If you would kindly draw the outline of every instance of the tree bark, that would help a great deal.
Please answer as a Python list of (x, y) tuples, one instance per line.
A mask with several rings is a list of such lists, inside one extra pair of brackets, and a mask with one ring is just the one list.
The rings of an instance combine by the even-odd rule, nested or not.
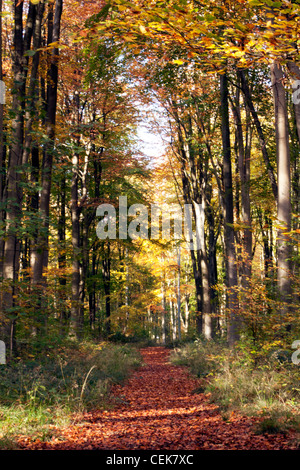
[(105, 311), (106, 315), (105, 326), (105, 334), (108, 336), (111, 330), (111, 318), (110, 320), (111, 312), (111, 287), (110, 270), (111, 266), (110, 249), (110, 244), (107, 240), (107, 248), (106, 253), (104, 249), (102, 264), (102, 274), (104, 287), (105, 299)]
[(22, 158), (22, 162), (25, 166), (28, 162), (31, 148), (32, 138), (32, 126), (36, 111), (36, 105), (37, 95), (36, 91), (38, 80), (38, 73), (40, 58), (40, 53), (38, 49), (41, 47), (42, 36), (41, 38), (42, 30), (42, 25), (45, 7), (44, 0), (41, 0), (37, 6), (33, 5), (35, 8), (32, 14), (32, 26), (31, 26), (33, 37), (33, 50), (36, 53), (33, 55), (29, 85), (27, 94), (29, 101), (27, 105), (25, 116), (25, 133), (23, 154)]
[[(249, 146), (244, 143), (243, 127), (242, 124), (240, 102), (240, 94), (238, 88), (237, 91), (235, 102), (232, 102), (232, 107), (235, 120), (236, 128), (237, 153), (238, 155), (238, 172), (239, 174), (241, 202), (240, 207), (240, 214), (242, 225), (242, 245), (243, 249), (241, 275), (242, 273), (242, 285), (247, 289), (247, 280), (251, 274), (252, 248), (252, 224), (251, 215), (250, 192), (250, 155)], [(248, 122), (247, 124), (247, 130), (249, 129)]]
[(70, 323), (70, 336), (76, 337), (80, 337), (81, 324), (80, 319), (80, 260), (81, 256), (80, 235), (80, 223), (79, 219), (80, 213), (78, 201), (78, 174), (79, 170), (78, 159), (78, 155), (73, 155), (73, 173), (71, 191), (71, 207), (72, 229), (72, 243), (73, 249), (72, 272), (72, 278), (71, 287), (72, 293)]
[(12, 142), (9, 154), (9, 162), (7, 167), (6, 184), (6, 231), (3, 258), (3, 272), (4, 290), (2, 300), (2, 304), (5, 317), (2, 325), (2, 333), (3, 339), (6, 343), (8, 351), (12, 354), (14, 346), (14, 329), (15, 319), (8, 319), (13, 312), (16, 317), (16, 282), (18, 278), (19, 266), (19, 255), (20, 245), (17, 233), (18, 226), (21, 216), (21, 211), (22, 193), (20, 183), (20, 170), (22, 159), (24, 116), (25, 88), (23, 61), (23, 2), (15, 0), (13, 9), (14, 13), (14, 31), (12, 61), (13, 61), (13, 97), (12, 108), (14, 112), (14, 117), (12, 121)]
[(62, 327), (66, 326), (68, 315), (66, 305), (66, 293), (65, 291), (67, 283), (66, 272), (67, 261), (66, 256), (66, 179), (65, 172), (63, 172), (62, 178), (60, 183), (60, 187), (58, 191), (58, 205), (59, 209), (58, 230), (59, 249), (58, 254), (59, 280), (60, 290), (59, 289), (60, 311), (60, 320)]
[[(297, 87), (298, 89), (296, 99), (293, 99), (293, 103), (295, 115), (296, 127), (297, 131), (297, 135), (299, 143), (300, 145), (300, 92), (299, 87)], [(287, 63), (287, 67), (290, 73), (292, 80), (296, 80), (300, 85), (300, 67), (296, 64), (294, 62), (288, 61)]]
[[(48, 238), (51, 188), (54, 144), (56, 119), (57, 96), (58, 78), (58, 48), (53, 48), (50, 58), (50, 66), (48, 74), (46, 117), (45, 123), (46, 127), (47, 141), (43, 155), (43, 159), (41, 171), (41, 192), (39, 202), (39, 213), (41, 220), (40, 227), (37, 238), (36, 245), (32, 251), (32, 283), (37, 295), (37, 308), (43, 311), (43, 323), (46, 324), (45, 305), (42, 307), (44, 291), (46, 284), (46, 279), (44, 274), (48, 266)], [(49, 4), (48, 19), (48, 44), (59, 42), (61, 20), (63, 4), (63, 0), (56, 0), (55, 5), (55, 11), (53, 16), (53, 4)]]
[[(203, 163), (202, 161), (203, 157), (200, 152), (196, 157), (192, 142), (193, 136), (193, 129), (191, 115), (188, 116), (186, 126), (184, 126), (179, 117), (176, 109), (176, 105), (173, 104), (175, 116), (178, 128), (179, 149), (180, 157), (183, 191), (185, 204), (192, 204), (196, 225), (197, 240), (196, 241), (195, 250), (190, 250), (196, 289), (197, 311), (197, 330), (199, 334), (203, 334), (207, 338), (212, 338), (211, 305), (211, 295), (210, 282), (204, 226), (205, 221), (204, 202), (204, 191), (205, 183), (202, 168)], [(182, 128), (185, 130), (185, 139), (183, 135)]]
[(199, 245), (199, 252), (201, 268), (202, 290), (202, 316), (203, 320), (202, 329), (202, 333), (206, 339), (212, 339), (212, 326), (211, 313), (210, 280), (206, 246), (205, 240), (204, 221), (205, 223), (204, 206), (204, 199), (202, 195), (202, 199), (201, 203), (194, 203), (194, 208), (196, 216), (196, 223), (197, 241)]
[(230, 346), (233, 346), (239, 338), (240, 320), (238, 313), (238, 303), (237, 290), (238, 282), (236, 260), (235, 237), (234, 233), (233, 198), (232, 170), (231, 163), (230, 129), (229, 122), (228, 95), (228, 80), (225, 72), (220, 78), (221, 115), (223, 153), (223, 178), (224, 218), (225, 255), (227, 270), (228, 304), (228, 341)]
[(164, 257), (162, 257), (161, 262), (163, 263), (161, 275), (161, 294), (162, 298), (161, 302), (162, 312), (162, 326), (161, 324), (162, 329), (162, 333), (161, 334), (162, 338), (162, 342), (165, 346), (166, 342), (167, 333), (166, 322), (166, 289), (165, 272), (164, 261)]
[[(4, 163), (4, 137), (3, 133), (4, 119), (4, 104), (1, 100), (0, 105), (0, 205), (2, 206), (4, 199), (4, 170), (5, 172)], [(0, 80), (3, 81), (3, 67), (2, 36), (2, 0), (0, 0)], [(2, 278), (3, 270), (3, 258), (4, 240), (3, 236), (0, 236), (0, 279)], [(5, 213), (2, 207), (0, 209), (0, 225), (4, 224)], [(1, 306), (1, 299), (0, 304)]]
[(177, 324), (178, 336), (178, 340), (181, 341), (181, 250), (180, 246), (178, 247), (177, 258), (178, 269), (177, 276)]
[(267, 170), (269, 179), (275, 200), (277, 202), (278, 189), (273, 167), (270, 161), (266, 144), (266, 142), (259, 118), (254, 106), (249, 87), (248, 81), (246, 77), (245, 71), (241, 69), (237, 72), (241, 80), (241, 85), (244, 96), (248, 107), (253, 119), (257, 132), (264, 160)]
[[(198, 334), (202, 334), (203, 323), (202, 308), (202, 293), (201, 272), (198, 265), (196, 257), (196, 249), (190, 249), (190, 254), (192, 263), (193, 275), (195, 284), (196, 296), (196, 326)], [(184, 200), (185, 204), (191, 204), (191, 200), (189, 184), (188, 180), (185, 173), (184, 162), (182, 164), (181, 172), (183, 191)], [(192, 239), (192, 234), (190, 234), (190, 239), (189, 241), (191, 244), (194, 243)]]
[(287, 313), (291, 299), (291, 281), (290, 277), (291, 271), (291, 246), (288, 238), (285, 233), (291, 231), (291, 189), (290, 156), (287, 105), (284, 83), (283, 84), (284, 77), (282, 68), (279, 63), (275, 62), (271, 66), (271, 74), (274, 102), (275, 117), (276, 139), (277, 158), (278, 188), (277, 221), (279, 226), (277, 239), (278, 241), (277, 247), (278, 265), (277, 275), (278, 289), (282, 306), (281, 310), (282, 314)]

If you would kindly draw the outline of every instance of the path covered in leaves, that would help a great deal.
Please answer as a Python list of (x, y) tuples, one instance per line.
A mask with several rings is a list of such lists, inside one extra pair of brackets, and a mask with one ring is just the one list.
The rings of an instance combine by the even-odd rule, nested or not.
[(142, 349), (144, 366), (137, 370), (123, 386), (117, 386), (113, 389), (117, 404), (112, 410), (89, 413), (84, 416), (84, 420), (61, 431), (50, 442), (31, 441), (27, 438), (20, 443), (24, 449), (84, 450), (138, 450), (142, 449), (151, 450), (289, 450), (295, 449), (289, 437), (280, 434), (274, 435), (256, 435), (253, 430), (254, 419), (246, 418), (233, 414), (227, 422), (223, 420), (215, 405), (210, 404), (207, 395), (192, 393), (199, 386), (199, 382), (190, 376), (186, 368), (171, 365), (168, 361), (169, 351), (161, 346)]

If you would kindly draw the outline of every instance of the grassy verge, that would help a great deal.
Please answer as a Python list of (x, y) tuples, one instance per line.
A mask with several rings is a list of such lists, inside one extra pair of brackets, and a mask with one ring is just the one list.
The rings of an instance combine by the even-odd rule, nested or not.
[(260, 416), (259, 424), (256, 429), (257, 433), (287, 432), (290, 428), (300, 432), (300, 367), (287, 360), (283, 362), (271, 355), (263, 359), (252, 361), (245, 350), (238, 349), (234, 353), (221, 344), (210, 341), (197, 341), (175, 350), (171, 356), (171, 360), (174, 364), (187, 366), (193, 375), (199, 377), (199, 391), (209, 394), (211, 402), (217, 404), (225, 420), (232, 411), (238, 411), (242, 414), (252, 416)]
[(25, 435), (44, 440), (50, 439), (55, 432), (54, 427), (62, 427), (68, 425), (75, 413), (87, 411), (96, 408), (107, 408), (109, 404), (110, 390), (112, 384), (122, 382), (141, 362), (138, 349), (128, 345), (81, 343), (62, 348), (56, 355), (28, 360), (0, 366), (0, 449), (17, 449), (16, 435)]

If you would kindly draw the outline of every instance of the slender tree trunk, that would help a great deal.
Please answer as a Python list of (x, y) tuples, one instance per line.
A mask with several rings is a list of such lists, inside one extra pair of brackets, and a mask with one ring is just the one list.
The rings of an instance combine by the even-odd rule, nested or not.
[(208, 266), (209, 270), (210, 292), (211, 305), (212, 321), (212, 332), (214, 336), (218, 328), (217, 318), (218, 304), (218, 297), (215, 288), (217, 284), (218, 280), (217, 260), (217, 256), (216, 252), (217, 248), (217, 242), (219, 235), (221, 224), (220, 220), (217, 229), (215, 227), (216, 223), (214, 214), (211, 205), (212, 189), (211, 184), (207, 193), (207, 208), (206, 215), (207, 213), (208, 232), (209, 230), (208, 239)]
[(102, 274), (104, 287), (105, 299), (105, 308), (106, 316), (105, 331), (106, 335), (110, 335), (111, 327), (110, 325), (111, 321), (110, 316), (111, 318), (111, 300), (110, 269), (111, 265), (110, 252), (110, 244), (107, 240), (107, 249), (104, 253), (104, 257), (102, 261)]
[(201, 274), (200, 278), (201, 286), (202, 321), (201, 328), (201, 333), (209, 340), (212, 336), (211, 301), (211, 296), (210, 283), (205, 234), (205, 192), (207, 188), (206, 183), (208, 170), (204, 167), (206, 162), (200, 147), (196, 147), (193, 143), (195, 133), (193, 127), (191, 111), (188, 116), (186, 126), (184, 126), (185, 130), (187, 143), (183, 148), (184, 150), (183, 159), (187, 160), (190, 175), (189, 180), (190, 191), (196, 224), (197, 248), (197, 256), (198, 270)]
[(177, 276), (177, 320), (178, 340), (181, 341), (181, 249), (179, 245), (178, 249), (177, 258), (178, 269)]
[[(293, 84), (293, 93), (292, 98), (294, 113), (294, 124), (298, 141), (298, 147), (294, 153), (293, 159), (291, 157), (292, 177), (292, 207), (295, 214), (300, 214), (300, 172), (299, 157), (300, 135), (300, 67), (292, 61), (288, 61), (287, 65)], [(300, 270), (299, 263), (293, 263), (293, 273), (295, 278), (299, 278)], [(300, 249), (299, 245), (294, 244), (293, 249), (293, 255), (295, 259), (299, 258)], [(293, 221), (292, 229), (295, 231), (299, 230), (300, 226), (299, 218), (295, 217)], [(299, 293), (294, 292), (295, 298), (295, 303), (299, 302)], [(297, 51), (296, 45), (295, 48)]]
[(238, 303), (237, 290), (238, 282), (236, 260), (235, 240), (233, 222), (234, 224), (233, 209), (233, 192), (232, 175), (231, 158), (230, 135), (229, 119), (228, 98), (228, 81), (226, 73), (220, 76), (221, 109), (222, 129), (223, 155), (223, 172), (224, 210), (225, 208), (224, 221), (225, 253), (227, 269), (228, 295), (228, 309), (229, 313), (228, 324), (228, 341), (230, 346), (233, 346), (239, 338), (240, 319), (238, 313)]
[(40, 54), (39, 49), (41, 46), (42, 39), (41, 35), (42, 31), (42, 25), (45, 7), (45, 1), (41, 0), (34, 10), (32, 14), (34, 21), (32, 19), (33, 41), (33, 49), (35, 53), (32, 59), (32, 64), (28, 92), (28, 101), (25, 116), (25, 129), (24, 146), (22, 160), (22, 162), (25, 166), (28, 162), (31, 148), (32, 138), (32, 127), (36, 112), (36, 106), (37, 94), (36, 90), (38, 82), (38, 72), (40, 60)]
[(91, 264), (90, 273), (92, 278), (92, 282), (90, 283), (89, 296), (89, 321), (91, 330), (93, 331), (95, 330), (96, 320), (96, 284), (95, 280), (96, 270), (96, 255), (94, 247), (92, 250), (91, 259)]
[(125, 317), (125, 332), (127, 331), (129, 319), (129, 293), (130, 295), (129, 286), (129, 274), (128, 255), (128, 250), (126, 246), (125, 251), (124, 259), (125, 263), (125, 270), (126, 274), (125, 275), (125, 304), (126, 308)]
[(58, 256), (59, 278), (59, 291), (60, 309), (59, 307), (60, 320), (62, 327), (66, 326), (68, 314), (67, 315), (66, 300), (66, 293), (65, 291), (67, 283), (66, 274), (66, 207), (66, 177), (64, 172), (61, 180), (58, 195), (59, 218), (58, 221), (58, 233), (59, 247)]
[(186, 334), (188, 333), (189, 325), (189, 318), (190, 314), (189, 301), (190, 297), (189, 294), (186, 294), (184, 299), (185, 305), (185, 317), (184, 326), (184, 330)]
[(298, 85), (297, 88), (296, 95), (293, 99), (294, 110), (295, 114), (296, 127), (297, 131), (297, 135), (299, 143), (300, 145), (300, 91), (299, 87), (300, 81), (300, 67), (296, 64), (294, 62), (288, 61), (287, 64), (288, 69), (292, 78), (292, 80), (296, 80)]
[(176, 312), (176, 308), (172, 298), (171, 296), (169, 302), (170, 314), (171, 332), (172, 340), (175, 341), (176, 341), (177, 331)]
[[(196, 294), (196, 327), (198, 334), (202, 334), (203, 326), (203, 316), (202, 311), (203, 307), (202, 298), (202, 287), (201, 268), (201, 264), (197, 255), (199, 248), (196, 240), (196, 245), (193, 241), (192, 231), (189, 235), (190, 239), (189, 241), (191, 245), (194, 245), (190, 252), (193, 270)], [(192, 204), (191, 186), (187, 174), (187, 168), (188, 160), (185, 148), (184, 141), (181, 130), (181, 126), (179, 116), (175, 113), (179, 143), (180, 145), (179, 152), (181, 167), (181, 176), (183, 192), (183, 196), (185, 204), (188, 205)], [(193, 213), (195, 214), (194, 206), (193, 208)], [(195, 181), (194, 183), (194, 190), (195, 188)], [(195, 178), (195, 175), (192, 176)], [(176, 110), (176, 104), (175, 107)]]
[(16, 282), (18, 278), (19, 264), (19, 255), (20, 245), (17, 234), (17, 230), (21, 219), (21, 211), (22, 193), (20, 185), (20, 170), (22, 159), (24, 116), (25, 88), (23, 61), (23, 2), (14, 1), (14, 19), (13, 60), (13, 90), (14, 88), (12, 108), (14, 112), (14, 117), (12, 121), (12, 141), (9, 158), (9, 164), (7, 168), (6, 187), (6, 231), (3, 258), (3, 272), (4, 290), (2, 299), (5, 316), (2, 326), (3, 330), (2, 335), (3, 339), (6, 343), (8, 349), (12, 355), (14, 345), (14, 332), (15, 318), (11, 320), (11, 315), (16, 306)]
[[(198, 334), (202, 334), (203, 323), (202, 308), (202, 291), (201, 272), (199, 269), (196, 256), (196, 249), (190, 249), (191, 261), (192, 261), (193, 275), (195, 284), (196, 296), (196, 326)], [(183, 195), (185, 204), (191, 204), (190, 192), (189, 188), (189, 184), (185, 174), (184, 168), (183, 167), (181, 173), (182, 177)], [(191, 232), (189, 241), (191, 245), (194, 243), (192, 234)]]
[(272, 221), (267, 214), (263, 215), (261, 210), (258, 210), (258, 219), (260, 226), (262, 237), (264, 248), (264, 273), (267, 280), (273, 277), (273, 250), (272, 227)]
[(232, 105), (236, 125), (236, 129), (238, 162), (238, 170), (240, 183), (241, 203), (240, 208), (241, 220), (243, 227), (242, 231), (243, 233), (242, 244), (243, 250), (241, 275), (242, 273), (242, 284), (246, 289), (248, 284), (247, 281), (251, 274), (252, 244), (252, 224), (251, 215), (250, 192), (250, 152), (248, 151), (249, 147), (245, 145), (244, 141), (243, 130), (241, 115), (239, 90), (238, 89), (235, 101)]
[(211, 340), (212, 334), (211, 309), (210, 284), (205, 235), (205, 202), (206, 178), (203, 169), (203, 164), (204, 158), (199, 147), (197, 150), (197, 157), (192, 141), (194, 137), (193, 132), (193, 128), (191, 114), (189, 114), (187, 127), (188, 131), (187, 137), (188, 139), (187, 149), (185, 153), (188, 159), (190, 170), (190, 183), (193, 207), (196, 223), (197, 253), (198, 269), (201, 273), (202, 315), (202, 322), (201, 333), (206, 338)]
[[(3, 133), (4, 129), (4, 100), (5, 96), (4, 95), (0, 98), (4, 98), (0, 102), (0, 205), (2, 206), (4, 199), (4, 137)], [(3, 48), (2, 39), (2, 0), (0, 0), (0, 81), (3, 81), (3, 57), (2, 46)], [(4, 237), (0, 235), (0, 280), (2, 279), (3, 269), (3, 257), (4, 241)], [(5, 212), (1, 206), (0, 211), (0, 225), (4, 224)], [(0, 306), (1, 304), (1, 296), (0, 298)], [(3, 93), (5, 90), (3, 87)]]
[(278, 266), (277, 277), (278, 287), (280, 299), (283, 303), (281, 311), (283, 315), (288, 312), (292, 293), (290, 276), (291, 272), (291, 246), (289, 240), (285, 233), (291, 231), (291, 185), (290, 162), (289, 136), (288, 129), (288, 119), (286, 95), (283, 81), (284, 77), (281, 65), (275, 62), (271, 66), (271, 76), (274, 100), (277, 156), (278, 188), (277, 220), (279, 227), (277, 241)]
[(196, 223), (197, 241), (199, 245), (199, 252), (201, 268), (202, 280), (202, 316), (203, 320), (202, 329), (202, 333), (206, 339), (211, 339), (212, 335), (211, 307), (210, 286), (209, 272), (206, 247), (204, 226), (205, 220), (204, 198), (202, 197), (202, 203), (194, 203), (194, 208), (196, 216)]
[[(162, 298), (161, 302), (162, 312), (162, 343), (166, 345), (166, 300), (165, 283), (166, 285), (165, 278), (165, 270), (163, 265), (161, 276), (161, 294)], [(164, 263), (164, 260), (161, 261)]]
[(72, 273), (72, 277), (71, 288), (72, 292), (70, 322), (70, 336), (80, 337), (81, 324), (80, 319), (80, 261), (81, 257), (80, 234), (80, 223), (79, 218), (80, 214), (78, 202), (78, 174), (79, 168), (78, 159), (78, 155), (73, 155), (73, 174), (71, 190), (71, 207), (72, 229), (72, 242), (73, 250)]
[[(46, 280), (43, 274), (48, 265), (48, 244), (49, 212), (50, 198), (52, 179), (52, 172), (56, 117), (57, 96), (58, 78), (58, 65), (57, 61), (58, 55), (58, 48), (53, 48), (51, 55), (51, 61), (48, 76), (47, 99), (46, 132), (48, 141), (43, 156), (41, 186), (42, 186), (39, 204), (39, 210), (41, 219), (41, 228), (39, 231), (37, 242), (32, 258), (33, 262), (32, 271), (32, 277), (33, 285), (44, 289)], [(60, 28), (63, 4), (63, 0), (56, 0), (55, 5), (55, 12), (53, 17), (53, 4), (49, 4), (48, 21), (48, 44), (59, 42), (60, 34)]]
[(275, 200), (277, 200), (278, 189), (273, 167), (270, 162), (266, 144), (266, 140), (261, 125), (259, 118), (254, 106), (245, 70), (240, 69), (238, 73), (240, 77), (242, 90), (248, 107), (253, 119), (256, 129), (264, 160), (267, 170), (271, 186)]

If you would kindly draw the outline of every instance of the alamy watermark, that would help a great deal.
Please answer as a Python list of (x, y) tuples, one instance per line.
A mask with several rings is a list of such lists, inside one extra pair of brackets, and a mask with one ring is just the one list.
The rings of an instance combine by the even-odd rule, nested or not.
[(4, 342), (2, 341), (0, 341), (0, 365), (2, 364), (6, 364), (6, 346)]
[(0, 81), (0, 104), (4, 105), (5, 103), (6, 87), (5, 83), (2, 81)]
[(293, 80), (292, 87), (293, 88), (292, 99), (293, 103), (297, 105), (300, 104), (300, 80)]
[(120, 196), (118, 212), (112, 204), (103, 204), (98, 207), (96, 213), (97, 217), (102, 217), (96, 228), (97, 237), (103, 240), (108, 239), (113, 240), (118, 239), (126, 239), (129, 237), (134, 240), (139, 238), (156, 240), (161, 239), (168, 241), (172, 239), (176, 240), (180, 240), (184, 237), (190, 249), (193, 250), (197, 249), (199, 242), (199, 229), (197, 229), (201, 223), (201, 215), (203, 212), (203, 208), (200, 204), (195, 204), (196, 222), (196, 231), (193, 231), (193, 206), (190, 204), (186, 204), (182, 207), (178, 204), (166, 204), (162, 206), (155, 204), (151, 204), (149, 208), (142, 204), (134, 204), (128, 207), (126, 196)]
[(299, 365), (300, 363), (300, 340), (295, 340), (292, 345), (292, 349), (298, 349), (292, 354), (291, 359), (293, 363), (294, 364)]

